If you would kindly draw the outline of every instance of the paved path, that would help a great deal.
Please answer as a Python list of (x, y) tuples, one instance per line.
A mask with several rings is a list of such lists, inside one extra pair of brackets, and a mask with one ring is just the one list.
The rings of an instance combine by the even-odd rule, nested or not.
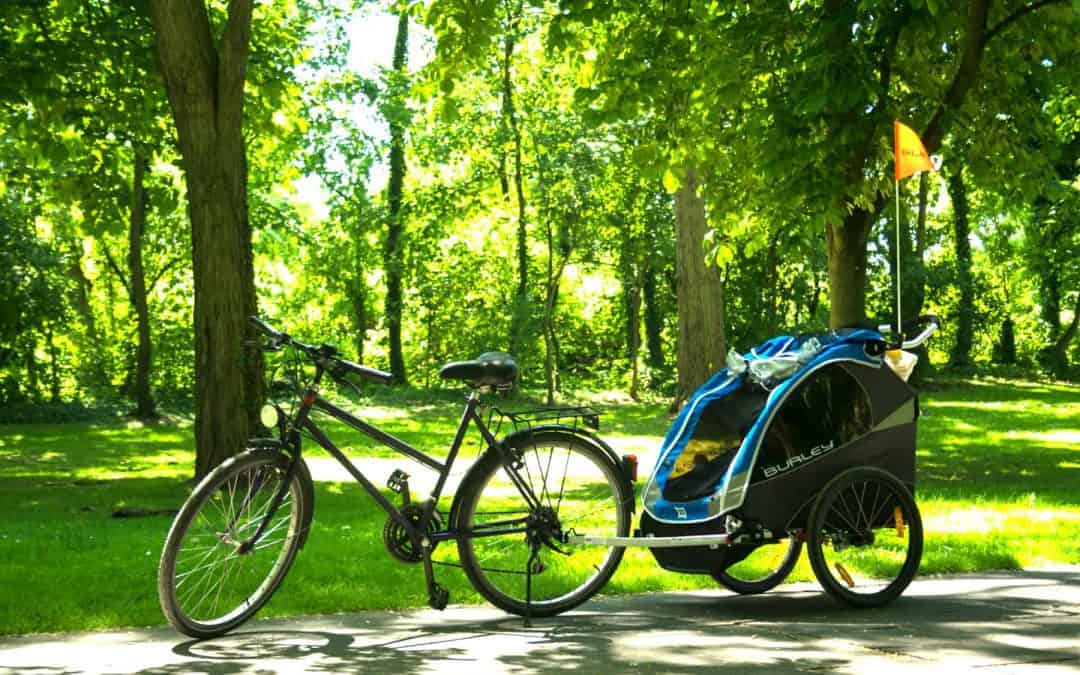
[(839, 608), (809, 584), (791, 585), (762, 596), (738, 597), (719, 592), (649, 594), (596, 599), (577, 611), (524, 628), (521, 621), (486, 607), (455, 607), (443, 613), (425, 610), (397, 613), (377, 612), (252, 622), (230, 636), (205, 642), (188, 641), (165, 629), (29, 637), (0, 640), (0, 673), (266, 673), (289, 672), (441, 673), (544, 672), (615, 673), (646, 672), (695, 673), (720, 671), (905, 673), (914, 671), (952, 673), (1080, 673), (1080, 566), (1048, 570), (918, 579), (901, 599), (885, 609), (856, 611)]

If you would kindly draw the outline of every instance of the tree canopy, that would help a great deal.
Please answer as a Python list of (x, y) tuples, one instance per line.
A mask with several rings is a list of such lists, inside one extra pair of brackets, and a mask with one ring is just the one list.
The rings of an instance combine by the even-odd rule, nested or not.
[[(245, 342), (247, 314), (264, 314), (296, 335), (332, 342), (414, 386), (435, 386), (440, 363), (492, 349), (514, 350), (530, 385), (555, 402), (581, 386), (680, 398), (721, 366), (728, 345), (743, 350), (768, 336), (894, 316), (895, 246), (900, 245), (905, 315), (931, 311), (946, 318), (946, 334), (925, 357), (937, 367), (1019, 368), (1075, 378), (1080, 354), (1080, 41), (1080, 6), (1063, 0), (705, 2), (493, 0), (365, 3), (348, 0), (151, 0), (7, 3), (0, 12), (0, 280), (0, 399), (17, 412), (46, 400), (130, 406), (142, 418), (165, 408), (195, 409), (204, 469), (240, 444), (263, 393), (263, 361)], [(916, 129), (942, 169), (901, 184), (901, 240), (894, 236), (891, 125), (897, 118)]]

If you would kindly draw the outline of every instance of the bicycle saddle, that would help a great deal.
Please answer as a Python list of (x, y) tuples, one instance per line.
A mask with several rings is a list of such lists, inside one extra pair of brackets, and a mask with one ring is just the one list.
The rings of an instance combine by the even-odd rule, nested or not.
[(519, 372), (518, 366), (511, 355), (503, 352), (487, 352), (472, 360), (452, 362), (443, 366), (440, 371), (440, 377), (444, 379), (462, 380), (467, 382), (474, 387), (489, 386), (502, 388), (511, 385), (517, 380)]

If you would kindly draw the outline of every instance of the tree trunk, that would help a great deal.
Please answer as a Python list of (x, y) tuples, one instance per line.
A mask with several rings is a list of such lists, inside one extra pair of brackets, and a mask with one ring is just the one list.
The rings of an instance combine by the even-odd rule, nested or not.
[[(1054, 343), (1061, 329), (1060, 315), (1061, 311), (1061, 285), (1057, 266), (1050, 255), (1036, 255), (1031, 266), (1038, 280), (1040, 315), (1049, 330), (1049, 342)], [(1043, 251), (1055, 244), (1053, 228), (1049, 224), (1051, 217), (1051, 202), (1041, 195), (1034, 200), (1032, 211), (1033, 225), (1028, 236), (1035, 237)]]
[(871, 218), (870, 212), (863, 210), (855, 210), (839, 225), (831, 224), (827, 226), (827, 239), (829, 258), (830, 328), (839, 328), (865, 319), (865, 293), (867, 270), (866, 250)]
[(95, 317), (90, 301), (91, 283), (84, 273), (82, 267), (83, 252), (81, 242), (77, 241), (73, 243), (71, 264), (67, 275), (75, 281), (73, 305), (84, 327), (84, 340), (80, 345), (80, 351), (87, 355), (86, 372), (93, 387), (104, 387), (110, 384), (110, 378), (105, 364), (106, 352), (103, 348)]
[(723, 285), (720, 270), (714, 265), (707, 264), (705, 259), (704, 238), (708, 228), (704, 202), (698, 191), (701, 184), (694, 169), (688, 167), (684, 183), (675, 196), (676, 258), (677, 292), (679, 324), (678, 347), (678, 397), (682, 399), (690, 395), (713, 373), (723, 368), (726, 356)]
[(1001, 325), (999, 333), (999, 338), (994, 351), (994, 360), (998, 363), (1004, 365), (1012, 365), (1016, 363), (1017, 357), (1014, 324), (1010, 316), (1006, 316)]
[[(502, 74), (502, 121), (503, 127), (513, 145), (514, 161), (513, 184), (517, 203), (516, 226), (516, 251), (518, 280), (514, 298), (510, 332), (510, 353), (517, 354), (523, 347), (529, 317), (528, 296), (528, 261), (526, 203), (523, 189), (522, 164), (522, 138), (516, 111), (512, 70), (512, 62), (520, 20), (519, 16), (521, 9), (518, 5), (511, 10), (503, 45)], [(504, 196), (508, 196), (508, 179), (505, 163), (505, 152), (503, 150), (501, 162), (501, 179)]]
[(636, 238), (631, 234), (631, 229), (627, 223), (617, 220), (615, 224), (620, 233), (620, 243), (618, 269), (622, 293), (624, 316), (625, 353), (631, 373), (631, 381), (630, 394), (632, 399), (639, 400), (639, 379), (638, 360), (641, 338), (641, 281), (646, 263), (639, 254), (640, 247)]
[(953, 218), (957, 273), (957, 285), (960, 295), (958, 310), (956, 339), (950, 358), (950, 365), (960, 367), (969, 365), (974, 319), (974, 288), (972, 276), (972, 259), (970, 241), (970, 227), (968, 219), (968, 204), (962, 164), (958, 164), (948, 173), (948, 188), (953, 208)]
[[(355, 355), (357, 363), (363, 363), (364, 357), (364, 351), (368, 328), (367, 302), (366, 298), (367, 290), (362, 275), (358, 274), (357, 279), (349, 295), (352, 303), (352, 315), (355, 333)], [(358, 268), (362, 266), (358, 264)]]
[(27, 378), (26, 383), (28, 394), (27, 398), (31, 401), (40, 401), (38, 366), (35, 352), (36, 344), (36, 336), (32, 333), (28, 333), (29, 338), (24, 353), (24, 364)]
[(144, 420), (156, 417), (155, 403), (152, 396), (150, 379), (151, 373), (151, 334), (147, 298), (147, 292), (142, 255), (143, 239), (145, 233), (147, 200), (144, 182), (145, 172), (149, 162), (144, 148), (136, 145), (134, 163), (133, 188), (133, 201), (129, 224), (128, 264), (131, 300), (136, 313), (138, 339), (136, 353), (133, 392), (136, 405), (135, 416)]
[(640, 329), (642, 296), (640, 278), (641, 274), (639, 269), (639, 273), (630, 280), (631, 288), (626, 300), (627, 322), (627, 346), (628, 358), (631, 368), (631, 382), (630, 395), (632, 399), (636, 401), (640, 399), (639, 387), (640, 389), (639, 356), (641, 337)]
[(664, 367), (664, 359), (662, 339), (662, 319), (657, 290), (656, 276), (657, 276), (655, 256), (649, 255), (643, 267), (642, 274), (642, 291), (644, 307), (645, 338), (648, 364), (650, 368), (658, 369)]
[(60, 403), (60, 377), (59, 368), (58, 351), (55, 344), (53, 330), (51, 326), (46, 326), (46, 339), (47, 349), (50, 360), (50, 402), (55, 403)]
[(554, 261), (555, 251), (555, 244), (552, 228), (549, 221), (547, 228), (548, 257), (547, 266), (547, 289), (544, 307), (543, 332), (545, 347), (545, 379), (547, 391), (546, 405), (554, 405), (554, 397), (555, 391), (558, 386), (558, 344), (555, 332), (554, 315), (557, 303), (559, 286), (571, 252), (569, 246), (562, 248), (559, 261), (556, 265)]
[(779, 243), (780, 235), (777, 233), (770, 237), (765, 263), (766, 269), (765, 305), (766, 313), (766, 331), (768, 335), (774, 335), (778, 328), (778, 308), (780, 295), (778, 266), (779, 262)]
[(152, 0), (150, 4), (162, 71), (173, 112), (186, 179), (192, 235), (192, 254), (194, 285), (196, 478), (200, 478), (222, 461), (243, 448), (257, 415), (263, 392), (263, 358), (257, 347), (245, 347), (244, 340), (254, 336), (247, 317), (257, 313), (250, 229), (247, 207), (247, 170), (243, 126), (244, 85), (249, 49), (253, 0), (230, 0), (225, 25), (217, 44), (203, 0)]
[(913, 296), (911, 300), (912, 317), (922, 315), (926, 294), (926, 269), (925, 265), (926, 235), (926, 223), (929, 183), (927, 172), (923, 172), (919, 178), (917, 219), (914, 246), (914, 254), (911, 259), (911, 271), (907, 274), (912, 280)]
[(1078, 291), (1073, 309), (1073, 317), (1068, 326), (1066, 326), (1052, 346), (1052, 358), (1051, 363), (1055, 366), (1054, 375), (1061, 377), (1065, 375), (1068, 367), (1068, 348), (1077, 334), (1080, 323), (1080, 293)]
[[(388, 328), (390, 369), (396, 384), (407, 384), (407, 376), (402, 351), (401, 335), (403, 302), (402, 279), (404, 262), (402, 237), (403, 229), (403, 186), (406, 169), (405, 162), (405, 127), (403, 119), (391, 117), (390, 122), (390, 173), (388, 185), (388, 196), (389, 218), (384, 253), (387, 287), (385, 304)], [(392, 67), (397, 76), (403, 78), (407, 76), (408, 14), (403, 8), (399, 13)], [(404, 110), (402, 99), (395, 107), (399, 115)]]

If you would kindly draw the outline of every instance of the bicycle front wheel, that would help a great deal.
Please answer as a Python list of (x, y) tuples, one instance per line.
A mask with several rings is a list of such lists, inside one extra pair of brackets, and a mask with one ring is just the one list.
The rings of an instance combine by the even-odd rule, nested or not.
[(301, 531), (312, 496), (309, 474), (302, 465), (297, 467), (280, 504), (252, 549), (244, 552), (240, 546), (254, 534), (270, 510), (271, 503), (286, 478), (289, 460), (278, 452), (259, 448), (228, 459), (209, 474), (196, 488), (178, 514), (167, 537), (160, 562), (158, 584), (161, 607), (170, 624), (181, 633), (198, 638), (207, 638), (222, 635), (247, 620), (265, 604), (280, 585), (294, 560), (301, 541)]
[[(621, 468), (596, 446), (572, 435), (559, 432), (538, 432), (515, 444), (522, 467), (516, 471), (540, 502), (539, 508), (531, 508), (513, 481), (498, 452), (485, 453), (462, 487), (455, 525), (463, 535), (458, 544), (462, 566), (476, 590), (493, 604), (509, 612), (522, 615), (526, 613), (527, 578), (525, 570), (533, 551), (521, 524), (531, 517), (544, 519), (555, 531), (602, 536), (627, 536), (631, 520), (632, 490), (621, 474)], [(540, 545), (531, 580), (531, 615), (548, 617), (570, 609), (585, 601), (606, 584), (622, 559), (624, 548), (564, 544), (549, 540)], [(490, 535), (490, 531), (517, 529), (513, 532)]]

